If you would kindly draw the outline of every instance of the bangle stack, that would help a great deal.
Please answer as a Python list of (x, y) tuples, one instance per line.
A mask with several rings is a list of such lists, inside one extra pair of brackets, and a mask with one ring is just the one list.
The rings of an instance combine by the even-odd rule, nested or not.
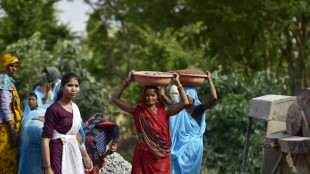
[(183, 86), (181, 85), (177, 87), (177, 89), (179, 92), (183, 90), (184, 90)]
[(129, 84), (129, 80), (127, 79), (126, 78), (123, 82), (124, 87), (127, 87)]
[(52, 167), (50, 166), (44, 166), (43, 165), (42, 170), (46, 171), (45, 170)]

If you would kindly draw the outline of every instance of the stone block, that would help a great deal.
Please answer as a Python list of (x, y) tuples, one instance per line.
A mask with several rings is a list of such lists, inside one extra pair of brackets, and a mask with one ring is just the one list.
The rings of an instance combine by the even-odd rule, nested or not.
[(258, 118), (270, 121), (271, 120), (283, 122), (286, 122), (286, 116), (289, 106), (293, 103), (296, 98), (295, 96), (272, 95), (271, 95), (267, 95), (259, 97), (253, 98), (252, 97), (250, 104), (249, 116), (251, 117)]

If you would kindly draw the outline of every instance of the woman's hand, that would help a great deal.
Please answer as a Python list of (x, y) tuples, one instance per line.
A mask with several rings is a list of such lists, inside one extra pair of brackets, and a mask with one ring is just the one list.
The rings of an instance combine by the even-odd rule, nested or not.
[(118, 147), (118, 144), (116, 143), (112, 143), (111, 148), (110, 148), (112, 152), (112, 153), (117, 151)]
[(178, 88), (181, 84), (179, 80), (179, 74), (175, 73), (173, 73), (174, 78), (173, 76), (172, 80), (176, 85)]
[(115, 151), (116, 153), (116, 151), (118, 147), (119, 146), (115, 143), (112, 143), (112, 146), (108, 149), (106, 151), (102, 156), (102, 158), (104, 158), (108, 156), (109, 155), (113, 154)]
[(11, 144), (12, 142), (11, 147), (17, 147), (18, 145), (18, 140), (16, 131), (16, 127), (14, 123), (12, 121), (8, 121), (8, 123), (10, 130), (10, 132)]
[(52, 83), (47, 83), (46, 88), (47, 92), (52, 90)]
[(16, 133), (11, 133), (11, 143), (12, 141), (11, 147), (17, 147), (18, 145), (18, 139)]
[(135, 70), (131, 70), (128, 74), (127, 80), (130, 81), (133, 79), (134, 75), (132, 74), (136, 71)]
[(91, 160), (88, 155), (84, 155), (86, 156), (83, 158), (85, 166), (86, 169), (85, 169), (87, 172), (92, 170), (93, 168), (93, 164)]

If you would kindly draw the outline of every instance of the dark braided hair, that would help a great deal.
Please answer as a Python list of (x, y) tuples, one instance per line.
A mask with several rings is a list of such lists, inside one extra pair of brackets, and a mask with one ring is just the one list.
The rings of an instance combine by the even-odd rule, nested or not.
[[(65, 86), (66, 82), (67, 83), (73, 78), (78, 81), (79, 85), (80, 83), (80, 79), (78, 75), (72, 72), (71, 72), (64, 74), (62, 77), (61, 82), (61, 86)], [(57, 101), (61, 98), (63, 94), (62, 90), (59, 90), (57, 94), (57, 96), (56, 101)]]

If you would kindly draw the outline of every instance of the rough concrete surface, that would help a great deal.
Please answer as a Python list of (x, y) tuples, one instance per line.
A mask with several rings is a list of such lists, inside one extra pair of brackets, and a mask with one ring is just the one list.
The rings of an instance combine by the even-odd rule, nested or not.
[(130, 174), (132, 166), (129, 162), (124, 159), (121, 155), (115, 152), (115, 153), (112, 154), (107, 156), (105, 159), (106, 163), (105, 164), (99, 171), (100, 174)]

